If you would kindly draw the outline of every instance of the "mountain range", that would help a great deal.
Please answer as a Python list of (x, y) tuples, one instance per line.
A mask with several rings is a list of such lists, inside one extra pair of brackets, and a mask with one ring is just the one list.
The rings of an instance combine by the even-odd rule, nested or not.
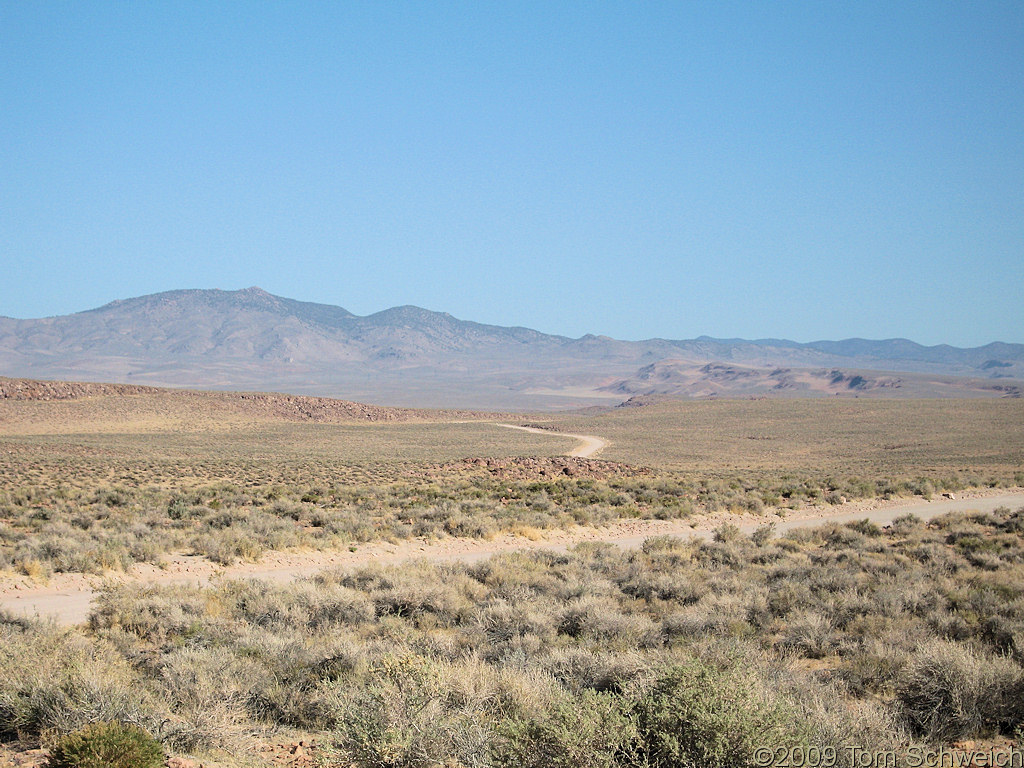
[(84, 312), (38, 319), (0, 318), (0, 375), (215, 389), (278, 391), (346, 398), (391, 405), (509, 409), (544, 409), (615, 403), (636, 396), (1020, 396), (1024, 374), (1024, 345), (996, 342), (981, 347), (923, 346), (904, 339), (797, 342), (775, 339), (618, 340), (589, 334), (576, 339), (523, 328), (481, 324), (413, 306), (397, 307), (361, 317), (340, 307), (279, 297), (255, 287), (238, 291), (178, 290), (121, 300)]

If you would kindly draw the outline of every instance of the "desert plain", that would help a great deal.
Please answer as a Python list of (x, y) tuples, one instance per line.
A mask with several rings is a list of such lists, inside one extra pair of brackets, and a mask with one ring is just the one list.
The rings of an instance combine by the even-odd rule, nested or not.
[(1019, 399), (655, 399), (645, 404), (528, 414), (379, 407), (317, 397), (7, 380), (0, 410), (0, 603), (3, 607), (0, 701), (7, 764), (41, 764), (54, 741), (92, 722), (125, 721), (156, 736), (174, 765), (756, 765), (765, 743), (825, 752), (852, 766), (857, 747), (895, 754), (970, 743), (1012, 754), (1024, 681), (1024, 402)]

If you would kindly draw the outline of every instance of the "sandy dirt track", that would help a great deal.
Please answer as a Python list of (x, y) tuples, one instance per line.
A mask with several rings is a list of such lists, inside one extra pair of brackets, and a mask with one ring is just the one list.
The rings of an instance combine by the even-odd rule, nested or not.
[(544, 435), (568, 437), (578, 440), (581, 444), (565, 455), (578, 458), (590, 458), (595, 456), (610, 444), (607, 440), (596, 436), (562, 433), (549, 430), (503, 423), (498, 423), (496, 426)]
[(685, 521), (628, 520), (601, 527), (552, 531), (538, 541), (505, 534), (490, 540), (452, 538), (429, 542), (414, 539), (398, 545), (378, 543), (362, 546), (356, 552), (340, 551), (269, 552), (258, 562), (222, 567), (202, 558), (180, 554), (167, 557), (161, 568), (150, 564), (138, 564), (130, 572), (96, 576), (77, 574), (57, 574), (43, 585), (22, 576), (0, 574), (0, 607), (15, 613), (51, 617), (64, 625), (86, 622), (94, 594), (106, 584), (133, 583), (158, 585), (181, 584), (206, 584), (219, 579), (256, 578), (282, 583), (330, 568), (355, 568), (371, 563), (398, 563), (421, 558), (436, 562), (455, 561), (473, 562), (507, 551), (539, 549), (562, 551), (582, 542), (605, 542), (624, 548), (637, 548), (650, 536), (663, 535), (709, 538), (717, 526), (731, 521), (748, 534), (764, 522), (774, 522), (777, 532), (829, 522), (844, 523), (865, 518), (884, 526), (900, 515), (911, 513), (926, 520), (951, 511), (990, 511), (1000, 506), (1024, 507), (1024, 489), (982, 491), (964, 499), (923, 501), (919, 499), (875, 500), (849, 503), (839, 507), (809, 507), (782, 517), (774, 513), (756, 517), (725, 514), (698, 516)]

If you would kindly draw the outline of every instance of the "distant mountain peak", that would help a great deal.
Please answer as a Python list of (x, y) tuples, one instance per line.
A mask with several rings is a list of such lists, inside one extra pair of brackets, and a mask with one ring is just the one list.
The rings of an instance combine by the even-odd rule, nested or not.
[(286, 300), (272, 294), (258, 287), (254, 286), (249, 288), (228, 292), (232, 299), (242, 306), (249, 308), (266, 309), (274, 311), (279, 311), (284, 309), (284, 304)]
[[(235, 290), (183, 289), (125, 299), (71, 315), (35, 320), (0, 319), (0, 374), (38, 378), (83, 379), (169, 385), (291, 390), (375, 401), (393, 397), (416, 405), (481, 403), (489, 407), (505, 407), (509, 402), (547, 407), (551, 402), (591, 403), (594, 395), (574, 394), (616, 380), (615, 391), (682, 391), (692, 396), (783, 389), (791, 393), (840, 386), (798, 369), (854, 371), (839, 389), (845, 395), (866, 380), (889, 381), (870, 371), (914, 371), (933, 375), (1000, 378), (982, 389), (987, 397), (1017, 393), (1017, 385), (1005, 379), (1024, 379), (1024, 345), (995, 343), (980, 348), (924, 347), (906, 339), (822, 341), (805, 344), (784, 340), (700, 339), (624, 341), (589, 333), (576, 340), (524, 328), (483, 324), (407, 304), (360, 317), (339, 306), (280, 297), (256, 285)], [(904, 376), (903, 396), (913, 387)], [(879, 386), (879, 394), (893, 389)]]
[(420, 324), (425, 323), (431, 324), (440, 322), (447, 323), (456, 323), (461, 322), (448, 313), (430, 310), (413, 305), (400, 305), (371, 314), (365, 318), (368, 322), (377, 323), (387, 323), (396, 322)]
[(257, 286), (251, 286), (251, 287), (232, 292), (238, 296), (253, 300), (271, 301), (276, 302), (281, 300), (281, 298)]

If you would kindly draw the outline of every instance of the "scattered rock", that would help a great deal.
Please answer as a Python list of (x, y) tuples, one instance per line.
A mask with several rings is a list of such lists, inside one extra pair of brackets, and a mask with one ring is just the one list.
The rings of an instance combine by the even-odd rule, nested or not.
[(0, 768), (14, 767), (21, 768), (39, 768), (44, 765), (47, 760), (48, 754), (47, 750), (38, 748), (29, 749), (15, 745), (0, 746)]
[(300, 741), (273, 743), (264, 746), (261, 751), (274, 754), (270, 761), (276, 766), (285, 766), (289, 768), (303, 768), (307, 766), (313, 766), (317, 764), (317, 754), (318, 748), (315, 740), (298, 740)]
[(46, 401), (57, 400), (67, 400), (100, 395), (124, 395), (155, 394), (163, 391), (154, 387), (130, 385), (87, 383), (60, 381), (42, 381), (0, 377), (0, 400)]

